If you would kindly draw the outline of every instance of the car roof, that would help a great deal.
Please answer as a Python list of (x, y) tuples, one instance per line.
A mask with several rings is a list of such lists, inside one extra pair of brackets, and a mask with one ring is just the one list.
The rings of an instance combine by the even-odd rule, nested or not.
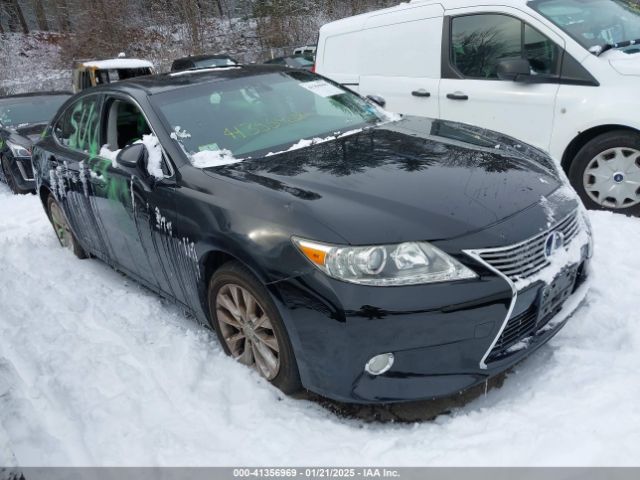
[(429, 6), (439, 6), (443, 11), (456, 8), (473, 7), (480, 5), (485, 5), (519, 7), (526, 7), (532, 0), (495, 0), (492, 2), (478, 2), (478, 0), (411, 0), (391, 7), (379, 9), (326, 23), (321, 28), (321, 32), (326, 35), (334, 35), (361, 30), (365, 22), (370, 19), (383, 14), (387, 14)]
[[(146, 76), (136, 77), (118, 82), (95, 87), (87, 90), (93, 92), (97, 92), (102, 90), (119, 91), (124, 93), (135, 94), (142, 91), (148, 95), (153, 95), (191, 86), (209, 83), (221, 82), (238, 78), (254, 76), (271, 73), (284, 72), (289, 73), (297, 69), (276, 65), (238, 65), (240, 66), (217, 67), (187, 70)], [(303, 69), (299, 71), (309, 73)]]
[(101, 70), (116, 69), (126, 69), (149, 68), (153, 68), (153, 64), (147, 60), (131, 58), (116, 58), (112, 59), (100, 60), (80, 61), (76, 63), (75, 68), (81, 67), (88, 68), (93, 68)]

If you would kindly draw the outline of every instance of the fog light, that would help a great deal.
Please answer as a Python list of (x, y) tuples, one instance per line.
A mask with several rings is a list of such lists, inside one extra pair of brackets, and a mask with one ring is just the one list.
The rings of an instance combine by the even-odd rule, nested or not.
[(395, 359), (393, 353), (385, 353), (373, 357), (366, 363), (365, 367), (365, 371), (371, 375), (378, 376), (383, 374), (390, 370), (394, 363)]

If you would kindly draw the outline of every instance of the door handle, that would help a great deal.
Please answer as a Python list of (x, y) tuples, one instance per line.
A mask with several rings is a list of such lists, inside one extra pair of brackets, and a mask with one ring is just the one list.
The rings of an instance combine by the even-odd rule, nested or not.
[(451, 100), (465, 101), (469, 99), (468, 95), (458, 92), (454, 93), (451, 93), (447, 94), (447, 98)]
[(429, 92), (424, 89), (418, 89), (420, 90), (415, 90), (411, 92), (412, 95), (416, 97), (422, 97), (427, 98), (431, 96), (430, 92)]

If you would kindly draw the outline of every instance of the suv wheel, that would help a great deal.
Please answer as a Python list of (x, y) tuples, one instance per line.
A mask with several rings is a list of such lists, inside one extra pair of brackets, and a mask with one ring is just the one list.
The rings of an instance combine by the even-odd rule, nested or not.
[(589, 142), (578, 152), (569, 170), (569, 177), (572, 184), (588, 208), (593, 209), (606, 209), (622, 213), (635, 214), (640, 213), (640, 134), (627, 131), (615, 131), (600, 135)]
[(287, 394), (292, 394), (302, 389), (294, 353), (282, 320), (267, 290), (247, 269), (237, 262), (229, 262), (221, 267), (212, 277), (208, 291), (208, 303), (213, 326), (226, 353), (241, 363), (254, 369), (263, 377)]

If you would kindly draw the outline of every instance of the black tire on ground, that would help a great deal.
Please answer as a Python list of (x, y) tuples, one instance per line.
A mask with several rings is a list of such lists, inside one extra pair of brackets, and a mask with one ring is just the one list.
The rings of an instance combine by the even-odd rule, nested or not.
[[(273, 378), (269, 379), (254, 362), (253, 366), (261, 375), (286, 394), (290, 395), (299, 392), (302, 388), (295, 356), (286, 329), (278, 311), (265, 286), (246, 268), (238, 262), (231, 261), (225, 264), (216, 271), (209, 282), (208, 293), (208, 305), (212, 325), (226, 354), (234, 357), (222, 330), (233, 328), (219, 319), (218, 310), (220, 306), (217, 300), (219, 292), (224, 288), (223, 293), (230, 288), (240, 287), (253, 296), (257, 303), (261, 316), (266, 315), (270, 321), (269, 333), (277, 339), (279, 367), (277, 375)], [(247, 346), (246, 340), (242, 340), (242, 345)], [(238, 347), (243, 351), (243, 347)]]
[(9, 162), (7, 158), (3, 156), (1, 161), (1, 165), (7, 185), (14, 194), (24, 194), (29, 193), (29, 190), (23, 190), (18, 187), (12, 173)]
[(584, 179), (585, 172), (591, 161), (604, 152), (611, 149), (620, 148), (626, 148), (640, 151), (640, 133), (627, 130), (616, 130), (599, 135), (590, 141), (583, 147), (579, 151), (574, 158), (569, 168), (568, 175), (572, 185), (581, 198), (587, 208), (594, 210), (609, 210), (618, 213), (630, 215), (640, 215), (640, 204), (621, 208), (613, 208), (600, 204), (590, 197), (585, 188)]
[(75, 256), (79, 259), (84, 259), (88, 258), (88, 254), (79, 243), (69, 224), (62, 208), (53, 195), (49, 194), (47, 198), (47, 214), (57, 237), (62, 247), (67, 248), (72, 251)]

